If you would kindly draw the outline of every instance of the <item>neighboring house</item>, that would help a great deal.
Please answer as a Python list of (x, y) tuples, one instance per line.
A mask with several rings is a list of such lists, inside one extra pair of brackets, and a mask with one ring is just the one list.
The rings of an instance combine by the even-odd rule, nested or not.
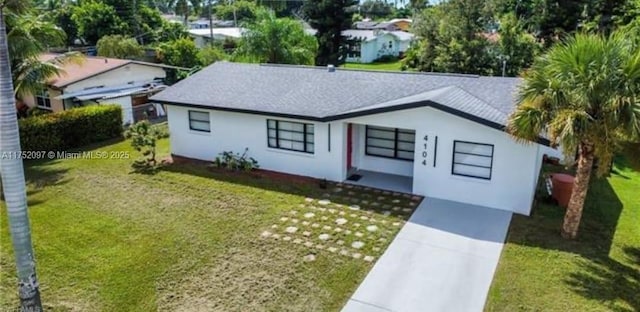
[(397, 18), (389, 21), (389, 23), (393, 24), (399, 30), (405, 31), (406, 32), (410, 30), (412, 23), (412, 19), (401, 18)]
[[(22, 97), (22, 102), (28, 106), (57, 112), (80, 106), (105, 103), (122, 105), (123, 111), (123, 120), (125, 124), (148, 117), (165, 116), (165, 111), (161, 104), (149, 103), (148, 98), (166, 87), (163, 82), (166, 76), (166, 69), (176, 67), (130, 60), (98, 57), (86, 57), (82, 64), (67, 64), (62, 66), (63, 74), (47, 82), (47, 89), (35, 95)], [(47, 61), (53, 60), (57, 54), (42, 54), (41, 59)]]
[(221, 28), (191, 29), (190, 28), (189, 32), (195, 43), (198, 48), (202, 48), (209, 44), (211, 40), (211, 33), (213, 33), (213, 40), (218, 41), (223, 41), (227, 39), (238, 39), (242, 37), (243, 29), (238, 27), (219, 27)]
[(551, 149), (543, 145), (549, 142), (541, 138), (539, 143), (521, 144), (504, 131), (509, 114), (515, 109), (515, 91), (521, 80), (517, 78), (487, 77), (467, 75), (377, 72), (301, 66), (245, 64), (218, 62), (153, 96), (151, 100), (167, 104), (172, 155), (208, 161), (225, 151), (243, 152), (248, 147), (248, 156), (255, 158), (263, 169), (341, 182), (350, 179), (366, 185), (397, 184), (406, 192), (521, 213), (529, 215), (543, 157)]
[(189, 25), (189, 29), (207, 29), (210, 27), (210, 23), (209, 20), (195, 20), (197, 21), (190, 22)]
[(368, 20), (361, 21), (353, 23), (353, 28), (361, 30), (372, 30), (377, 29), (389, 31), (405, 31), (405, 32), (409, 31), (411, 26), (412, 20), (410, 19), (391, 19), (393, 20), (382, 22), (376, 22)]
[(401, 57), (408, 49), (415, 35), (406, 32), (400, 31), (366, 30), (359, 30), (351, 29), (342, 31), (343, 36), (347, 37), (348, 41), (346, 62), (370, 63), (384, 56), (390, 56)]

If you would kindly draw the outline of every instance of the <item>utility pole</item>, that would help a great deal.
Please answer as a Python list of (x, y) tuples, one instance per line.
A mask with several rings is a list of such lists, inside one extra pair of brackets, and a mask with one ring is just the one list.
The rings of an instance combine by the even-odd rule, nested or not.
[(213, 45), (213, 19), (211, 11), (212, 11), (212, 0), (209, 0), (208, 5), (209, 26), (210, 34), (210, 43), (212, 47)]

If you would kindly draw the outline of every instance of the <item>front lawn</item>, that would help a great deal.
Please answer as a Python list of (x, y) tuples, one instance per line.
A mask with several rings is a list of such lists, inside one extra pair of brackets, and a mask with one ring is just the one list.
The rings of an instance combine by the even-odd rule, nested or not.
[(366, 64), (358, 63), (345, 63), (342, 67), (346, 69), (359, 69), (370, 70), (393, 71), (401, 71), (402, 64), (400, 60), (390, 62), (378, 62)]
[[(90, 160), (75, 159), (28, 163), (26, 167), (31, 223), (43, 300), (46, 307), (55, 311), (326, 311), (336, 311), (340, 309), (416, 207), (420, 198), (358, 187), (330, 184), (324, 190), (315, 182), (252, 174), (231, 173), (213, 170), (199, 164), (172, 164), (154, 174), (131, 173), (129, 159)], [(14, 261), (7, 229), (6, 212), (3, 204), (0, 210), (0, 310), (15, 308), (17, 299)], [(98, 151), (127, 151), (135, 155), (126, 140), (101, 147)], [(160, 157), (168, 155), (168, 140), (160, 140)]]
[(485, 310), (490, 311), (640, 311), (640, 168), (622, 159), (617, 160), (614, 172), (610, 178), (596, 180), (591, 184), (578, 239), (574, 241), (563, 240), (559, 234), (564, 211), (555, 205), (541, 203), (535, 208), (531, 217), (514, 216)]

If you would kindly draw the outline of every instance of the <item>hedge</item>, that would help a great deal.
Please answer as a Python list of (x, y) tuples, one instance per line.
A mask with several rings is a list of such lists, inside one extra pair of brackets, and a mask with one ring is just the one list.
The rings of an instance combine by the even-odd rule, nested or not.
[(93, 105), (60, 112), (30, 117), (19, 120), (20, 137), (22, 150), (27, 151), (63, 151), (110, 139), (121, 137), (123, 129), (122, 111), (119, 105)]

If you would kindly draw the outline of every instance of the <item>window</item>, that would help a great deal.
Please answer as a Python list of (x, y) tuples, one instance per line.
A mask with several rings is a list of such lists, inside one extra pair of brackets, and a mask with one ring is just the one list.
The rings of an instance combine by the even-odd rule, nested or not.
[(42, 90), (42, 91), (38, 93), (35, 97), (36, 99), (36, 103), (38, 107), (46, 109), (51, 109), (51, 101), (47, 90)]
[(396, 159), (414, 161), (415, 131), (403, 129), (368, 126), (366, 126), (366, 147), (365, 152), (367, 155), (374, 156), (392, 158)]
[(388, 46), (389, 49), (392, 49), (393, 47), (393, 42), (391, 41), (389, 41)]
[(210, 124), (209, 113), (207, 112), (193, 111), (189, 110), (189, 128), (192, 130), (204, 132), (210, 132)]
[(314, 125), (304, 123), (290, 122), (268, 119), (267, 121), (268, 147), (273, 148), (296, 151), (314, 154)]
[(452, 170), (452, 174), (489, 180), (491, 179), (492, 171), (492, 166), (494, 146), (489, 144), (485, 144), (459, 141), (454, 141), (454, 148)]

